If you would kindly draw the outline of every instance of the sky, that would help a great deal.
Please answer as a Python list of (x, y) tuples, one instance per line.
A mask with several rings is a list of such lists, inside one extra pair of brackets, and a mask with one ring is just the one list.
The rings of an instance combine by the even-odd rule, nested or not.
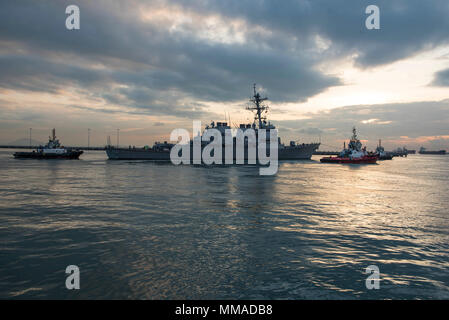
[[(34, 1), (0, 1), (0, 145), (28, 137), (31, 127), (34, 140), (44, 142), (53, 127), (65, 145), (87, 145), (89, 127), (91, 145), (105, 146), (108, 135), (115, 144), (117, 128), (120, 128), (120, 144), (141, 146), (168, 139), (173, 128), (191, 129), (193, 120), (201, 120), (203, 124), (230, 119), (232, 124), (252, 122), (253, 116), (245, 108), (251, 95), (253, 83), (269, 100), (269, 118), (277, 127), (284, 142), (291, 140), (303, 142), (322, 141), (322, 150), (338, 150), (351, 134), (352, 126), (357, 126), (360, 138), (373, 150), (380, 138), (387, 149), (406, 146), (410, 148), (449, 149), (449, 2), (445, 0), (250, 0), (158, 0)], [(374, 4), (380, 8), (380, 29), (369, 30), (365, 27), (366, 7)], [(80, 10), (80, 30), (66, 29), (66, 8), (76, 4)]]

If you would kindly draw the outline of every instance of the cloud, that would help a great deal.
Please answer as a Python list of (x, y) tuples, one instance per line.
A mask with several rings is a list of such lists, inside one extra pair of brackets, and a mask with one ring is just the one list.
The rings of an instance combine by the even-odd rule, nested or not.
[(4, 55), (0, 57), (0, 87), (10, 89), (20, 89), (45, 92), (56, 92), (58, 89), (69, 86), (77, 86), (87, 88), (91, 88), (95, 85), (106, 81), (107, 76), (105, 71), (100, 72), (66, 64), (54, 63), (41, 58), (28, 55), (16, 56)]
[[(97, 108), (97, 112), (112, 113), (120, 112), (133, 114), (174, 115), (180, 117), (198, 117), (215, 115), (207, 110), (201, 104), (187, 101), (181, 101), (184, 96), (166, 89), (156, 90), (143, 86), (145, 74), (136, 75), (132, 72), (124, 71), (87, 69), (65, 63), (60, 63), (48, 61), (42, 58), (37, 58), (29, 56), (0, 56), (0, 87), (7, 89), (18, 89), (42, 92), (56, 93), (60, 90), (71, 88), (82, 89), (79, 93), (102, 99), (108, 103), (123, 106), (123, 110), (116, 110), (109, 108)], [(84, 107), (85, 110), (94, 110), (94, 108)], [(116, 87), (121, 85), (126, 87)]]
[[(377, 1), (381, 11), (381, 30), (367, 31), (364, 26), (366, 16), (364, 10), (370, 1), (283, 0), (281, 5), (276, 1), (212, 1), (137, 1), (132, 3), (121, 1), (71, 1), (81, 8), (81, 30), (69, 31), (65, 29), (65, 8), (68, 2), (39, 2), (31, 1), (1, 2), (0, 7), (0, 42), (8, 43), (9, 53), (20, 54), (15, 62), (11, 55), (4, 55), (2, 66), (10, 74), (15, 70), (14, 81), (0, 83), (2, 87), (34, 90), (53, 91), (62, 86), (78, 86), (93, 90), (92, 85), (99, 81), (105, 86), (120, 84), (131, 87), (127, 93), (118, 93), (109, 88), (102, 96), (109, 102), (121, 103), (120, 96), (132, 101), (134, 97), (154, 95), (155, 90), (161, 92), (168, 104), (171, 93), (176, 92), (177, 96), (196, 101), (235, 101), (245, 99), (249, 94), (253, 81), (262, 84), (271, 100), (277, 102), (291, 102), (304, 101), (330, 87), (343, 84), (336, 76), (327, 74), (317, 67), (321, 62), (344, 57), (353, 57), (359, 67), (369, 67), (392, 62), (447, 42), (449, 38), (448, 4), (445, 0), (419, 1), (415, 0)], [(42, 74), (46, 80), (40, 84), (36, 79)]]
[[(26, 57), (19, 57), (15, 65), (24, 60), (33, 60), (34, 74), (38, 74), (42, 69), (48, 70), (46, 82), (39, 89), (34, 77), (22, 74), (30, 69), (17, 71), (16, 77), (21, 79), (3, 86), (10, 88), (55, 91), (59, 85), (71, 84), (92, 89), (90, 81), (110, 81), (109, 85), (118, 83), (131, 87), (124, 95), (131, 100), (159, 91), (165, 93), (167, 104), (172, 92), (191, 100), (216, 101), (235, 101), (244, 99), (249, 95), (253, 82), (258, 82), (268, 89), (272, 101), (300, 101), (340, 83), (337, 77), (324, 74), (315, 68), (317, 61), (312, 57), (297, 50), (290, 50), (288, 41), (270, 44), (265, 36), (248, 30), (248, 37), (259, 36), (260, 42), (251, 39), (243, 43), (214, 42), (197, 35), (203, 26), (191, 25), (177, 31), (169, 25), (151, 23), (141, 18), (143, 4), (151, 6), (147, 9), (160, 8), (163, 3), (159, 1), (141, 2), (133, 6), (124, 6), (125, 1), (74, 1), (80, 7), (82, 19), (80, 31), (66, 31), (64, 25), (64, 3), (25, 1), (19, 4), (2, 2), (0, 9), (0, 41), (14, 43), (14, 47), (21, 47), (21, 54)], [(103, 95), (116, 103), (122, 101), (117, 98), (120, 93), (111, 92)], [(77, 83), (62, 78), (65, 77), (79, 79)], [(49, 64), (62, 59), (56, 67)], [(194, 32), (186, 32), (190, 28)]]
[(324, 131), (318, 128), (312, 127), (314, 128), (310, 128), (310, 127), (308, 128), (303, 128), (299, 130), (300, 133), (304, 133), (310, 135), (318, 135), (323, 133)]
[(368, 5), (372, 5), (374, 1), (364, 0), (358, 1), (336, 0), (284, 0), (281, 5), (277, 0), (254, 1), (231, 0), (227, 1), (213, 0), (208, 1), (196, 0), (182, 0), (186, 8), (194, 6), (198, 10), (215, 12), (232, 17), (239, 17), (253, 24), (270, 30), (281, 39), (289, 39), (298, 46), (307, 46), (316, 41), (316, 36), (327, 41), (327, 48), (320, 52), (322, 58), (355, 55), (357, 64), (361, 67), (369, 67), (391, 63), (422, 51), (449, 42), (449, 3), (444, 0), (432, 0), (428, 1), (412, 0), (378, 0), (374, 2), (380, 9), (381, 30), (366, 30), (365, 25), (366, 16), (365, 10)]
[(361, 123), (364, 124), (389, 124), (393, 122), (391, 121), (382, 121), (378, 119), (373, 118), (373, 119), (362, 120)]
[(166, 105), (151, 106), (145, 105), (137, 106), (134, 108), (125, 108), (127, 109), (92, 107), (77, 105), (72, 105), (69, 107), (76, 109), (90, 112), (94, 113), (115, 114), (135, 115), (150, 116), (159, 116), (161, 115), (170, 116), (174, 115), (178, 117), (182, 117), (195, 119), (211, 117), (216, 117), (219, 116), (215, 113), (204, 110), (200, 108), (190, 107), (184, 107), (184, 108)]
[[(322, 133), (322, 140), (335, 145), (341, 140), (347, 140), (350, 135), (353, 126), (357, 127), (360, 137), (375, 143), (379, 138), (386, 142), (403, 140), (412, 143), (431, 141), (438, 142), (440, 147), (448, 147), (449, 143), (448, 139), (438, 139), (434, 137), (446, 137), (449, 133), (449, 100), (441, 101), (427, 101), (408, 103), (400, 103), (348, 106), (307, 114), (307, 119), (277, 121), (276, 125), (282, 130), (283, 126), (291, 129), (298, 135), (302, 133), (314, 135)], [(289, 137), (293, 139), (295, 134), (289, 132)], [(370, 118), (365, 118), (368, 109)]]
[(432, 85), (437, 86), (442, 86), (444, 87), (449, 86), (449, 69), (445, 69), (436, 73), (434, 79), (432, 83)]

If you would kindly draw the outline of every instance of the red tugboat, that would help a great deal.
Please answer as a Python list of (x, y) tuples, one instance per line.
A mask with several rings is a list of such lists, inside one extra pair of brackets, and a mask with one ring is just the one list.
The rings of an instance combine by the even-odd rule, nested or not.
[(337, 157), (325, 157), (319, 160), (322, 162), (327, 163), (352, 164), (375, 164), (379, 157), (375, 154), (367, 152), (365, 147), (362, 148), (362, 145), (360, 141), (357, 136), (356, 129), (354, 126), (353, 131), (353, 135), (348, 145), (348, 148), (344, 148)]

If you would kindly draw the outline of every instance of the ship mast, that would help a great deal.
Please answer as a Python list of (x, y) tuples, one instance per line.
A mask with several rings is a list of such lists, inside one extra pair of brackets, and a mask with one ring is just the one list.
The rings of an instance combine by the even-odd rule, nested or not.
[(358, 140), (358, 139), (356, 131), (356, 127), (354, 126), (352, 130), (353, 133), (352, 140)]
[(251, 106), (247, 107), (247, 110), (256, 111), (255, 120), (258, 120), (259, 128), (259, 129), (263, 128), (262, 120), (265, 120), (265, 117), (262, 116), (262, 112), (269, 109), (268, 108), (268, 107), (261, 104), (264, 101), (269, 99), (266, 97), (262, 98), (258, 92), (256, 92), (256, 84), (254, 84), (253, 87), (254, 93), (253, 98), (249, 100), (254, 103), (254, 106)]

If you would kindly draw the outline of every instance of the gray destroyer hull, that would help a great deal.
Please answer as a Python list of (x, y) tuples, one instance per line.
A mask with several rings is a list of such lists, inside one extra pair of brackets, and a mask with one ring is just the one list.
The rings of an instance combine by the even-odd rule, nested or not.
[[(159, 150), (139, 148), (126, 149), (114, 148), (108, 148), (106, 151), (107, 155), (110, 160), (149, 160), (170, 161), (170, 151), (166, 150)], [(294, 146), (289, 146), (278, 149), (278, 160), (310, 160), (313, 154), (319, 147), (320, 143), (312, 143), (308, 144), (302, 144)], [(247, 159), (247, 152), (245, 149), (245, 162)], [(224, 149), (222, 153), (224, 156)]]

